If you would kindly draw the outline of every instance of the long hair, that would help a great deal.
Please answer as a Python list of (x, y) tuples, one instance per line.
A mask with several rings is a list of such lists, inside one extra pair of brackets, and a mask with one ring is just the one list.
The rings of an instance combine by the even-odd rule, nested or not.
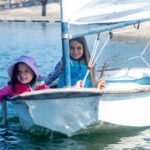
[[(76, 41), (83, 45), (83, 56), (77, 61), (81, 62), (84, 62), (87, 66), (87, 68), (90, 60), (90, 56), (88, 48), (87, 43), (84, 37), (80, 37), (78, 38), (77, 38), (69, 40), (69, 45), (71, 42), (72, 41)], [(89, 68), (90, 70), (90, 76), (92, 84), (92, 87), (95, 87), (94, 72), (94, 66), (93, 68)]]
[[(16, 93), (16, 86), (19, 81), (18, 81), (17, 77), (19, 73), (18, 68), (19, 63), (18, 63), (14, 66), (13, 73), (11, 80), (12, 91), (15, 93)], [(34, 75), (34, 76), (32, 80), (29, 84), (31, 84), (31, 85), (35, 83), (36, 79), (36, 76), (34, 72), (33, 71)]]

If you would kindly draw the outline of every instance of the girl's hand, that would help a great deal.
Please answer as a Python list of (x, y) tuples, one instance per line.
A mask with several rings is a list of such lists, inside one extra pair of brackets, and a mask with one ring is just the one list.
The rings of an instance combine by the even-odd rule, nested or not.
[(100, 78), (97, 84), (97, 88), (99, 89), (103, 89), (105, 86), (105, 80), (104, 80), (101, 78)]
[(83, 87), (85, 83), (83, 81), (79, 80), (79, 82), (78, 80), (75, 86), (72, 87), (75, 88), (82, 88)]

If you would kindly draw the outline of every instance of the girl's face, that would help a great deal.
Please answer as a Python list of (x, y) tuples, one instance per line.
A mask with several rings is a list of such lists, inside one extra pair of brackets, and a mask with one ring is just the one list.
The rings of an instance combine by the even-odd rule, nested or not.
[(81, 58), (83, 55), (83, 45), (77, 41), (76, 40), (72, 40), (69, 45), (70, 47), (70, 55), (73, 59), (77, 60)]
[(17, 79), (20, 83), (25, 84), (29, 84), (32, 80), (34, 76), (34, 74), (32, 70), (29, 66), (24, 63), (19, 63), (18, 66), (18, 72)]

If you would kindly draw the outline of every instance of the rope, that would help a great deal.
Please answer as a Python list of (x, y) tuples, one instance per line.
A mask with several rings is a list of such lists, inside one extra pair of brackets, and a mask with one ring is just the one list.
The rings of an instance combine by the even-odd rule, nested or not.
[(93, 67), (101, 54), (109, 40), (111, 36), (112, 35), (109, 35), (105, 42), (103, 46), (99, 52), (96, 58), (95, 59), (95, 60), (92, 65), (92, 67)]
[[(96, 47), (95, 44), (94, 45), (94, 49), (93, 47), (94, 53), (92, 50), (92, 57), (91, 57), (89, 62), (88, 67), (91, 68), (94, 66), (101, 54), (109, 40), (111, 36), (111, 34), (109, 34), (109, 35), (105, 42), (103, 46), (100, 50), (98, 54), (95, 59), (94, 61), (94, 59), (98, 45), (97, 46), (97, 42), (94, 43), (96, 43)], [(83, 82), (85, 85), (86, 79), (90, 71), (89, 69), (88, 69), (85, 76), (83, 80)], [(98, 34), (97, 38), (99, 36)], [(99, 40), (99, 38), (96, 39)], [(83, 86), (84, 88), (84, 84)]]
[(141, 54), (141, 56), (143, 56), (148, 47), (150, 43), (150, 39), (147, 44)]
[(135, 56), (128, 59), (128, 60), (132, 60), (138, 58), (142, 59), (143, 61), (146, 65), (146, 66), (150, 68), (150, 64), (143, 58), (145, 57), (143, 57), (150, 43), (150, 39), (148, 42), (141, 53), (140, 56)]
[(94, 44), (91, 56), (88, 66), (91, 67), (92, 62), (93, 62), (96, 51), (99, 44), (100, 39), (99, 41), (100, 38), (98, 37), (101, 35), (97, 34)]
[(148, 67), (150, 68), (150, 66), (148, 62), (142, 57), (140, 57), (144, 62), (147, 66)]

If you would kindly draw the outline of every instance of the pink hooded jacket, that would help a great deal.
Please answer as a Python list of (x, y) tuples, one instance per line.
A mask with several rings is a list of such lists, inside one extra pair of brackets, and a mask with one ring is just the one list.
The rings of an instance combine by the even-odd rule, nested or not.
[(0, 90), (0, 103), (5, 95), (6, 96), (12, 97), (17, 95), (20, 94), (27, 92), (29, 92), (37, 90), (49, 89), (50, 88), (46, 85), (44, 84), (40, 84), (39, 81), (37, 85), (37, 83), (32, 86), (32, 88), (29, 84), (25, 84), (17, 83), (16, 88), (16, 92), (15, 94), (12, 90), (12, 86), (10, 85), (8, 85), (8, 86), (1, 89)]

